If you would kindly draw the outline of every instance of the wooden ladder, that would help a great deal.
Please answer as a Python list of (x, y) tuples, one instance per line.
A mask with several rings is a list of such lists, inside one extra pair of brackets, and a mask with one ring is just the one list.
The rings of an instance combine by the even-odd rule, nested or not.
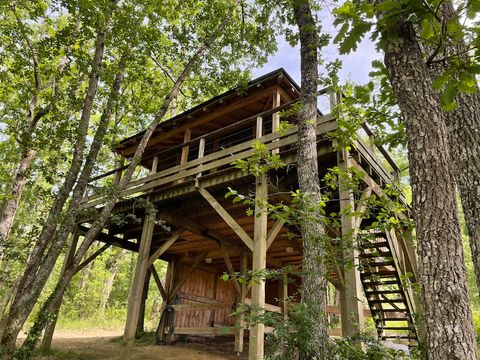
[(414, 302), (412, 296), (411, 289), (406, 289), (404, 276), (405, 272), (401, 270), (402, 265), (396, 255), (395, 246), (396, 236), (389, 231), (363, 233), (359, 251), (359, 264), (360, 276), (366, 297), (377, 331), (379, 339), (383, 340), (390, 339), (397, 339), (408, 342), (412, 345), (418, 341), (414, 315)]

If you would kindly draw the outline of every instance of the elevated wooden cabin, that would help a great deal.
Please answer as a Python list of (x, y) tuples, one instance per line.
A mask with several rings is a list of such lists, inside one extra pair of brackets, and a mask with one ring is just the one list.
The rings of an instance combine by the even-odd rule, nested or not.
[[(303, 252), (301, 239), (284, 236), (290, 230), (280, 222), (269, 219), (264, 209), (256, 209), (260, 216), (247, 216), (245, 204), (224, 197), (229, 188), (260, 198), (268, 196), (270, 202), (290, 202), (289, 192), (297, 189), (296, 160), (297, 131), (294, 116), (286, 119), (295, 126), (279, 133), (279, 112), (287, 109), (299, 99), (300, 89), (284, 70), (280, 69), (250, 82), (246, 88), (231, 90), (160, 124), (155, 131), (142, 158), (138, 175), (122, 193), (122, 200), (115, 206), (114, 213), (135, 215), (142, 223), (125, 221), (109, 224), (97, 240), (139, 253), (130, 298), (125, 334), (126, 342), (132, 342), (147, 290), (144, 286), (146, 276), (154, 276), (164, 302), (158, 336), (162, 341), (176, 335), (235, 335), (235, 351), (242, 352), (244, 336), (249, 335), (249, 359), (262, 359), (265, 328), (261, 323), (249, 327), (240, 316), (238, 320), (231, 314), (239, 303), (249, 304), (288, 315), (288, 306), (282, 300), (297, 293), (301, 278), (254, 282), (251, 286), (219, 279), (223, 273), (244, 273), (250, 269), (279, 268), (289, 265), (301, 265)], [(344, 256), (361, 266), (345, 269), (332, 265), (330, 280), (341, 293), (340, 308), (329, 306), (329, 312), (341, 315), (341, 332), (332, 331), (333, 335), (352, 335), (362, 328), (364, 315), (373, 317), (380, 338), (416, 339), (414, 322), (415, 300), (410, 288), (405, 286), (405, 277), (416, 282), (416, 264), (411, 235), (407, 229), (398, 228), (393, 230), (379, 229), (368, 244), (348, 251)], [(384, 185), (394, 182), (398, 168), (382, 147), (375, 149), (359, 138), (353, 150), (335, 150), (327, 134), (338, 127), (334, 115), (319, 113), (317, 129), (319, 168), (322, 176), (330, 168), (337, 165), (341, 168), (354, 167), (363, 173), (363, 196), (384, 195)], [(252, 142), (255, 138), (264, 143), (269, 150), (280, 155), (286, 167), (258, 178), (244, 173), (232, 165), (233, 161), (253, 155)], [(338, 194), (340, 200), (329, 203), (327, 212), (354, 208), (359, 212), (364, 211), (350, 191), (344, 190)], [(132, 156), (143, 134), (139, 133), (122, 141), (116, 148), (117, 154), (127, 159)], [(365, 226), (360, 219), (344, 216), (339, 230), (343, 234), (360, 231)], [(100, 209), (109, 195), (93, 192), (83, 206)], [(118, 183), (122, 171), (121, 167), (93, 179), (92, 188), (109, 178)], [(166, 280), (161, 281), (151, 265), (158, 259), (168, 261)], [(85, 219), (79, 225), (80, 233), (86, 230), (92, 220)], [(154, 207), (144, 207), (146, 198)], [(408, 217), (407, 213), (396, 213), (398, 217)], [(373, 136), (365, 125), (364, 130), (368, 136)]]

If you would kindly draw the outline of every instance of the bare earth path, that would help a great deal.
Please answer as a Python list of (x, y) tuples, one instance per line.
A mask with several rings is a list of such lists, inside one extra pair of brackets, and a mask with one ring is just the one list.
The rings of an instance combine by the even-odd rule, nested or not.
[[(91, 359), (126, 360), (146, 360), (161, 359), (184, 360), (230, 360), (237, 359), (239, 360), (247, 358), (242, 356), (238, 357), (233, 352), (233, 342), (230, 341), (210, 343), (204, 341), (200, 342), (189, 342), (185, 343), (181, 342), (166, 346), (153, 345), (152, 343), (148, 342), (136, 344), (131, 354), (125, 355), (123, 346), (118, 339), (121, 335), (121, 332), (100, 330), (90, 331), (66, 330), (61, 330), (55, 333), (52, 347), (63, 352), (71, 352), (79, 355), (77, 359), (87, 360)], [(53, 356), (38, 356), (37, 360), (57, 359)]]

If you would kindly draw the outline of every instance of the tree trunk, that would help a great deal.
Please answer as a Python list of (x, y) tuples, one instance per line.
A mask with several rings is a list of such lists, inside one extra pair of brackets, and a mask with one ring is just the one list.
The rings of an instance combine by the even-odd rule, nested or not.
[(110, 275), (107, 280), (104, 287), (101, 298), (99, 306), (99, 311), (103, 319), (105, 316), (105, 310), (109, 301), (114, 281), (116, 277), (118, 269), (125, 253), (126, 252), (122, 250), (116, 257), (113, 264), (110, 269)]
[(396, 29), (396, 39), (389, 37), (385, 57), (385, 63), (391, 83), (404, 118), (407, 133), (414, 216), (417, 234), (420, 282), (425, 309), (426, 347), (428, 358), (437, 360), (448, 359), (476, 359), (476, 345), (468, 293), (466, 274), (456, 202), (452, 163), (447, 141), (447, 131), (438, 98), (432, 87), (432, 82), (424, 61), (423, 55), (416, 39), (413, 27), (410, 23), (404, 23)]
[[(61, 305), (61, 301), (54, 305), (54, 316), (50, 323), (46, 326), (43, 337), (41, 347), (42, 351), (48, 351), (51, 349), (51, 345), (57, 321), (58, 315), (60, 311)], [(79, 236), (78, 227), (72, 235), (70, 245), (65, 257), (60, 276), (62, 276), (66, 269), (71, 266), (75, 252), (78, 242)], [(63, 299), (63, 293), (61, 297)]]
[(305, 319), (308, 323), (310, 338), (305, 340), (305, 349), (300, 349), (300, 358), (305, 359), (324, 359), (326, 355), (326, 347), (328, 339), (326, 324), (326, 301), (325, 294), (327, 285), (325, 275), (323, 238), (324, 232), (322, 224), (318, 221), (322, 216), (318, 209), (320, 201), (320, 186), (318, 168), (316, 133), (318, 72), (317, 55), (318, 37), (316, 31), (316, 24), (312, 14), (309, 1), (303, 0), (297, 0), (292, 4), (296, 23), (299, 29), (301, 62), (301, 91), (298, 132), (299, 136), (298, 149), (298, 176), (299, 188), (305, 199), (304, 209), (309, 209), (313, 204), (317, 210), (303, 217), (303, 221), (300, 225), (302, 234), (304, 251), (301, 295)]
[[(44, 257), (44, 252), (47, 246), (53, 239), (60, 214), (76, 181), (81, 168), (87, 133), (95, 96), (98, 84), (105, 46), (106, 33), (110, 26), (112, 9), (109, 9), (104, 28), (97, 34), (96, 46), (89, 78), (89, 85), (85, 99), (78, 130), (78, 136), (74, 151), (73, 158), (68, 174), (57, 196), (32, 252), (24, 273), (20, 281), (14, 301), (8, 315), (4, 332), (0, 344), (4, 353), (4, 358), (7, 359), (14, 350), (17, 337), (36, 302), (41, 291), (49, 276), (57, 258), (64, 246), (68, 233), (62, 237), (58, 236), (58, 241), (54, 241), (48, 252), (50, 256)], [(94, 149), (95, 138), (90, 151), (99, 151), (100, 143), (98, 149)]]
[(3, 206), (0, 215), (0, 260), (2, 260), (4, 254), (3, 250), (8, 237), (19, 202), (22, 192), (28, 178), (27, 175), (31, 164), (36, 154), (36, 150), (28, 149), (22, 153), (18, 168), (14, 176), (10, 194)]
[[(477, 288), (477, 297), (480, 290), (480, 91), (477, 85), (477, 92), (473, 94), (459, 92), (456, 98), (457, 106), (456, 110), (445, 112), (445, 121), (448, 129), (449, 145), (455, 171), (456, 182), (459, 190), (463, 209), (469, 235), (469, 240), (475, 272)], [(470, 62), (466, 44), (463, 39), (447, 39), (443, 53), (438, 56), (445, 57), (454, 57), (467, 64)], [(451, 1), (447, 1), (442, 6), (443, 21), (458, 21), (458, 16)], [(433, 79), (437, 78), (449, 65), (447, 60), (438, 60), (428, 68)]]
[[(140, 162), (141, 158), (150, 138), (159, 122), (163, 119), (172, 100), (177, 96), (180, 91), (180, 87), (190, 74), (198, 62), (222, 33), (230, 18), (227, 16), (212, 34), (206, 38), (205, 42), (201, 43), (197, 50), (192, 56), (177, 79), (171, 91), (165, 98), (159, 110), (154, 119), (146, 130), (136, 150), (131, 162), (126, 170), (123, 176), (109, 200), (104, 206), (89, 229), (77, 251), (71, 268), (66, 271), (63, 277), (59, 279), (57, 285), (52, 293), (42, 306), (29, 334), (22, 346), (15, 354), (20, 358), (28, 359), (38, 340), (40, 334), (53, 314), (52, 304), (56, 302), (58, 297), (61, 297), (71, 279), (75, 273), (75, 269), (80, 263), (90, 246), (102, 229), (118, 199), (122, 190), (127, 186), (137, 166)], [(59, 253), (60, 241), (54, 241), (49, 252), (53, 250)], [(48, 268), (39, 270), (42, 274), (42, 278), (48, 278)], [(27, 317), (22, 317), (23, 321), (15, 334), (16, 337)], [(11, 342), (11, 334), (7, 339), (12, 349), (15, 341)], [(82, 179), (82, 183), (85, 187), (90, 176)], [(235, 0), (232, 10), (238, 5), (239, 0)], [(49, 264), (53, 266), (53, 262), (49, 261)], [(29, 308), (27, 316), (31, 312)]]

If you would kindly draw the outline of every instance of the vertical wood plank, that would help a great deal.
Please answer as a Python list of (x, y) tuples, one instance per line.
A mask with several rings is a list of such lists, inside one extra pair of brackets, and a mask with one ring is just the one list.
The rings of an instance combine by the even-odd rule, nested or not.
[[(267, 209), (264, 207), (260, 207), (258, 203), (264, 201), (268, 194), (267, 185), (267, 180), (266, 175), (257, 176), (256, 183), (256, 200), (254, 226), (254, 237), (253, 260), (252, 267), (254, 274), (266, 268), (267, 222)], [(250, 330), (249, 347), (249, 360), (259, 360), (264, 358), (264, 338), (265, 328), (264, 324), (259, 323), (253, 325)], [(252, 306), (254, 310), (262, 311), (265, 306), (265, 283), (264, 279), (255, 279), (252, 285)]]
[(127, 348), (133, 347), (141, 303), (146, 273), (147, 272), (149, 255), (151, 246), (153, 231), (155, 223), (155, 213), (152, 208), (146, 211), (140, 245), (134, 278), (129, 299), (127, 317), (124, 335), (124, 339), (127, 344)]

